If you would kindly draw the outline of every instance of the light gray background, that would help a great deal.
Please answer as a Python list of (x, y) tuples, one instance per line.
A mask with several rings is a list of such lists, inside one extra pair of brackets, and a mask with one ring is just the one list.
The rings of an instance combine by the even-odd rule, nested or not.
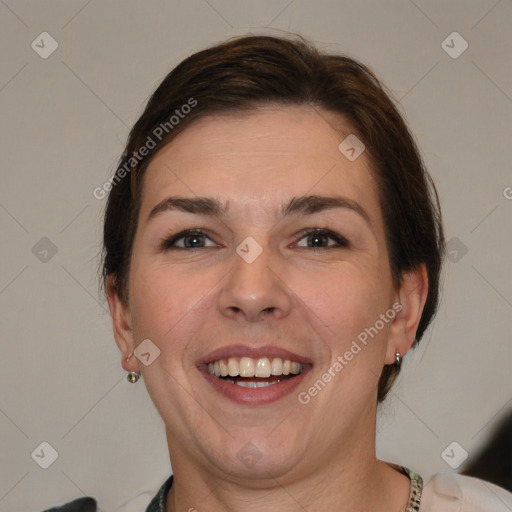
[[(0, 0), (0, 89), (2, 180), (0, 195), (0, 226), (3, 240), (0, 285), (2, 332), (0, 384), (0, 512), (38, 511), (85, 494), (97, 497), (102, 511), (110, 511), (141, 492), (156, 489), (170, 473), (163, 426), (142, 384), (130, 385), (125, 379), (105, 304), (98, 292), (97, 272), (103, 201), (93, 198), (93, 188), (101, 186), (114, 171), (127, 134), (151, 92), (171, 68), (194, 51), (239, 34), (297, 32), (318, 43), (320, 48), (347, 53), (367, 63), (393, 92), (415, 135), (441, 195), (447, 238), (452, 249), (465, 244), (468, 254), (453, 253), (446, 266), (442, 304), (436, 321), (417, 350), (406, 358), (403, 376), (380, 414), (377, 452), (382, 459), (404, 464), (428, 478), (434, 472), (450, 468), (440, 455), (453, 440), (473, 455), (492, 430), (492, 426), (510, 409), (512, 393), (511, 371), (512, 253), (511, 228), (512, 199), (511, 145), (512, 127), (512, 0), (431, 1), (237, 0), (144, 1), (98, 0), (38, 1)], [(30, 456), (43, 440), (58, 452), (58, 459), (45, 471)], [(455, 30), (469, 43), (467, 51), (453, 60), (440, 45)], [(58, 50), (44, 60), (30, 46), (43, 30), (58, 42)], [(32, 247), (45, 236), (58, 248), (54, 257), (33, 254)]]

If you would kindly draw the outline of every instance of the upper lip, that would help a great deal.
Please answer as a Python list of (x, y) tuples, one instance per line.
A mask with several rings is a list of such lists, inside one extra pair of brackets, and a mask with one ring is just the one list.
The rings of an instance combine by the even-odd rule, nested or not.
[(222, 359), (228, 359), (232, 357), (242, 357), (261, 358), (266, 357), (270, 358), (275, 357), (300, 363), (305, 365), (312, 364), (310, 359), (285, 349), (272, 345), (262, 345), (258, 346), (250, 345), (237, 344), (221, 347), (214, 350), (205, 356), (200, 358), (196, 363), (197, 367), (203, 365)]

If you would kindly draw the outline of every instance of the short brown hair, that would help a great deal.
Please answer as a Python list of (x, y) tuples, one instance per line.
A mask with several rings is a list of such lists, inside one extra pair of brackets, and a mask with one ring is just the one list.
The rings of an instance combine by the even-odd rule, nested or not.
[[(365, 65), (346, 56), (322, 53), (301, 38), (292, 39), (263, 36), (248, 36), (234, 39), (194, 54), (183, 61), (169, 73), (150, 98), (143, 113), (131, 130), (124, 152), (110, 188), (104, 219), (103, 285), (108, 276), (113, 275), (117, 292), (122, 301), (128, 303), (128, 277), (133, 243), (141, 204), (144, 172), (154, 155), (195, 120), (212, 114), (250, 111), (265, 104), (296, 105), (309, 105), (342, 115), (365, 145), (379, 192), (379, 200), (385, 225), (388, 254), (394, 287), (400, 287), (403, 272), (415, 269), (424, 262), (427, 271), (429, 288), (423, 312), (417, 329), (415, 343), (419, 341), (436, 312), (439, 295), (439, 281), (444, 249), (444, 240), (439, 203), (435, 187), (424, 166), (416, 144), (403, 119), (381, 83)], [(395, 365), (385, 365), (379, 381), (378, 401), (382, 403), (400, 370)]]

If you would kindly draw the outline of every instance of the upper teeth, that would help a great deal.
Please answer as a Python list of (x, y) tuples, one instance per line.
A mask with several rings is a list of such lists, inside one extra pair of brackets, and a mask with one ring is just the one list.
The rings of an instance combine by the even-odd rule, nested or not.
[(268, 378), (272, 375), (279, 375), (300, 374), (305, 368), (301, 363), (275, 358), (270, 359), (266, 357), (255, 359), (249, 357), (233, 358), (233, 357), (226, 360), (221, 359), (208, 364), (208, 373), (220, 377), (232, 376)]

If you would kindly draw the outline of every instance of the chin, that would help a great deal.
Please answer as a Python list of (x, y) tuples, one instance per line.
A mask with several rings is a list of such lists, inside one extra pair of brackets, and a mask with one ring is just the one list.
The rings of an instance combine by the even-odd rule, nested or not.
[[(299, 447), (304, 446), (304, 443), (299, 443), (290, 436), (285, 440), (282, 435), (270, 440), (267, 430), (258, 435), (230, 437), (225, 447), (217, 452), (216, 450), (210, 450), (211, 463), (234, 479), (248, 479), (262, 482), (260, 486), (265, 486), (264, 481), (270, 479), (282, 477), (298, 466), (304, 457)], [(256, 481), (254, 487), (258, 487)]]

